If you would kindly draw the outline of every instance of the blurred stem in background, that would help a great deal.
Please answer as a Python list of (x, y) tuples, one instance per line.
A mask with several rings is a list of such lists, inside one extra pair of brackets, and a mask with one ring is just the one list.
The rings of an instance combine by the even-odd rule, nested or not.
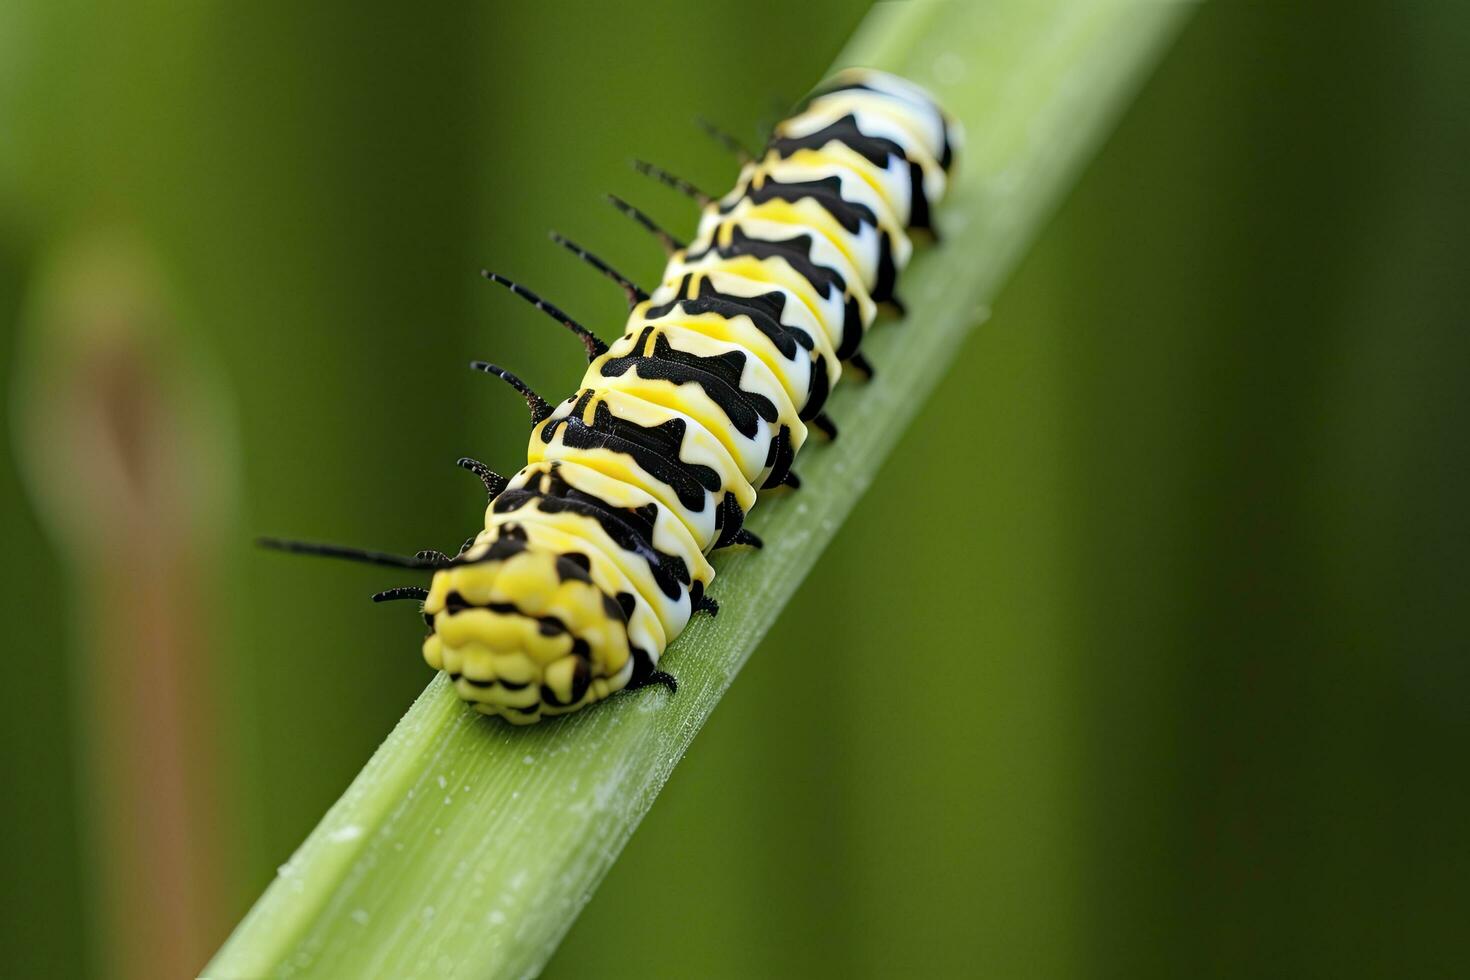
[[(371, 575), (256, 560), (244, 528), (350, 537), (396, 547), (455, 547), (483, 513), (483, 491), (452, 467), (458, 454), (488, 454), (485, 438), (467, 438), (462, 403), (485, 390), (464, 376), (469, 330), (486, 331), (464, 308), (486, 258), (466, 234), (474, 185), (467, 147), (484, 138), (463, 107), (467, 75), (481, 63), (463, 4), (405, 10), (395, 4), (319, 5), (141, 0), (103, 6), (84, 0), (19, 0), (0, 9), (0, 49), (17, 59), (0, 63), (0, 132), (16, 137), (0, 161), (0, 301), (5, 313), (0, 384), (10, 384), (22, 306), (68, 229), (92, 229), (103, 214), (138, 238), (122, 247), (156, 253), (183, 316), (138, 327), (161, 330), (155, 347), (130, 352), (140, 396), (185, 415), (230, 393), (248, 465), (219, 475), (237, 483), (240, 514), (223, 507), (186, 556), (201, 567), (156, 560), (195, 579), (156, 591), (182, 597), (217, 589), (223, 608), (195, 607), (188, 637), (160, 635), (188, 649), (187, 666), (213, 664), (228, 698), (192, 708), (176, 746), (218, 735), (229, 754), (211, 773), (229, 801), (232, 826), (217, 842), (218, 898), (231, 911), (171, 919), (139, 899), (154, 868), (134, 865), (133, 908), (152, 921), (119, 932), (132, 949), (166, 929), (190, 954), (173, 974), (191, 976), (424, 681), (413, 622), (389, 630), (366, 598), (378, 585)], [(41, 737), (69, 715), (79, 730), (89, 721), (84, 706), (68, 710), (58, 678), (32, 694), (32, 667), (16, 658), (3, 688), (5, 776), (55, 811), (19, 806), (0, 842), (0, 862), (16, 871), (5, 879), (4, 962), (17, 975), (82, 974), (82, 944), (94, 945), (93, 974), (119, 976), (85, 909), (100, 898), (98, 853), (76, 857), (73, 825), (97, 828), (125, 815), (65, 780), (76, 760)], [(61, 636), (92, 636), (89, 599), (67, 570), (58, 570), (54, 542), (36, 526), (29, 494), (21, 496), (14, 445), (0, 462), (0, 511), (17, 559), (2, 573), (8, 639), (20, 650), (59, 650)], [(95, 552), (85, 571), (127, 582), (140, 557)], [(110, 642), (150, 642), (138, 613)], [(149, 977), (169, 973), (173, 946), (151, 950)], [(27, 347), (51, 343), (50, 329), (29, 317)], [(191, 375), (198, 351), (223, 370)], [(179, 396), (173, 387), (192, 378), (202, 390)], [(158, 695), (141, 683), (132, 689), (147, 705)], [(211, 464), (191, 446), (184, 466)]]
[(37, 511), (44, 517), (71, 576), (63, 597), (71, 630), (48, 651), (31, 651), (44, 662), (67, 650), (73, 688), (89, 900), (95, 973), (124, 980), (191, 975), (202, 961), (208, 937), (221, 927), (233, 876), (238, 807), (226, 803), (234, 762), (222, 748), (223, 708), (218, 672), (222, 574), (216, 556), (233, 521), (236, 442), (215, 373), (182, 339), (164, 276), (151, 249), (132, 233), (110, 229), (79, 234), (55, 250), (41, 267), (28, 314), (14, 397), (16, 440)]

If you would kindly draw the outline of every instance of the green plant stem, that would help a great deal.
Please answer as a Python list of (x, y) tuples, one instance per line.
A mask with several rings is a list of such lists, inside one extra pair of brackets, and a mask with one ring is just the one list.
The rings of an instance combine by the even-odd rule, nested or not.
[(908, 318), (876, 329), (866, 348), (879, 371), (873, 382), (844, 384), (831, 401), (831, 414), (843, 425), (840, 442), (810, 449), (798, 460), (805, 487), (795, 495), (762, 500), (751, 522), (767, 543), (763, 552), (726, 554), (716, 561), (721, 616), (694, 621), (663, 662), (681, 681), (677, 696), (651, 690), (528, 730), (513, 728), (468, 712), (441, 676), (429, 685), (347, 791), (286, 865), (207, 969), (206, 976), (527, 976), (538, 972), (614, 860), (705, 720), (867, 486), (970, 330), (987, 317), (989, 301), (1187, 13), (1187, 5), (1159, 2), (904, 4), (875, 8), (838, 62), (883, 67), (925, 84), (964, 124), (969, 135), (958, 174), (939, 214), (943, 243), (919, 256), (901, 282)]

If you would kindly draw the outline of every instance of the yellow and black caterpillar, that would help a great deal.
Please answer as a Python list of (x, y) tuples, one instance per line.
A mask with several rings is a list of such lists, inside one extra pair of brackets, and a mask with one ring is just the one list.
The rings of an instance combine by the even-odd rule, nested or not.
[(742, 526), (761, 489), (798, 485), (791, 465), (812, 427), (837, 435), (822, 407), (846, 364), (871, 374), (858, 348), (880, 305), (900, 311), (894, 284), (911, 254), (910, 232), (931, 232), (931, 207), (943, 195), (957, 140), (956, 126), (923, 90), (905, 80), (873, 70), (848, 70), (831, 79), (775, 130), (759, 158), (746, 154), (736, 188), (718, 200), (650, 164), (639, 168), (695, 198), (704, 209), (694, 240), (681, 244), (635, 208), (613, 197), (614, 204), (659, 236), (670, 256), (660, 285), (651, 295), (560, 235), (555, 239), (624, 287), (632, 309), (623, 335), (610, 346), (539, 297), (502, 277), (486, 273), (574, 331), (587, 349), (589, 365), (578, 392), (552, 406), (505, 369), (479, 361), (474, 366), (504, 379), (526, 398), (533, 420), (527, 465), (508, 480), (472, 459), (459, 462), (482, 478), (490, 495), (485, 528), (452, 557), (433, 551), (410, 557), (267, 539), (272, 547), (435, 572), (429, 588), (406, 587), (378, 594), (374, 599), (420, 599), (429, 631), (422, 654), (476, 710), (522, 724), (585, 707), (617, 692), (674, 680), (656, 669), (661, 656), (695, 612), (718, 610), (706, 591), (715, 573), (705, 556), (715, 548), (761, 542)]

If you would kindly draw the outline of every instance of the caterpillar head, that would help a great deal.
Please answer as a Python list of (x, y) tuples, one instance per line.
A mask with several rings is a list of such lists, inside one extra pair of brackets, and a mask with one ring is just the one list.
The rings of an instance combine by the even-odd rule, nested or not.
[(624, 686), (632, 669), (625, 614), (618, 604), (591, 581), (587, 556), (535, 547), (506, 526), (499, 537), (480, 540), (448, 567), (435, 573), (423, 610), (433, 632), (424, 640), (423, 655), (430, 667), (447, 672), (459, 696), (482, 713), (499, 715), (516, 724), (531, 724), (546, 716), (567, 713), (596, 702)]

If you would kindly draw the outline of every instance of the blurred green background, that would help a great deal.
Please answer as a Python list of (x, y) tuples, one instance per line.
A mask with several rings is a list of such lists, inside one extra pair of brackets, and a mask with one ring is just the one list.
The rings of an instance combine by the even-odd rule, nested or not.
[[(553, 976), (753, 976), (1464, 975), (1470, 964), (1467, 604), (1470, 249), (1470, 7), (1307, 3), (1203, 6), (1038, 244), (874, 488), (737, 684), (547, 971)], [(577, 345), (474, 274), (488, 265), (540, 290), (608, 335), (620, 321), (619, 295), (544, 239), (561, 229), (648, 284), (663, 257), (599, 199), (614, 190), (687, 231), (685, 203), (631, 173), (635, 152), (718, 189), (734, 168), (690, 123), (704, 114), (748, 138), (820, 76), (866, 8), (857, 0), (699, 5), (353, 4), (10, 1), (0, 12), (0, 355), (9, 448), (0, 458), (5, 644), (0, 762), (6, 793), (0, 962), (12, 976), (116, 976), (98, 910), (96, 837), (114, 816), (85, 758), (94, 663), (150, 647), (125, 610), (142, 594), (190, 668), (181, 699), (198, 710), (181, 735), (211, 774), (200, 805), (207, 902), (187, 923), (168, 921), (141, 879), (127, 913), (174, 934), (201, 965), (426, 682), (413, 614), (365, 601), (394, 575), (254, 553), (248, 538), (268, 532), (405, 549), (454, 548), (481, 520), (482, 492), (452, 461), (465, 453), (510, 470), (523, 455), (524, 410), (464, 362), (490, 354), (553, 394), (580, 376)], [(139, 312), (94, 339), (56, 291), (118, 288), (88, 263), (111, 248), (142, 280)], [(136, 487), (113, 487), (91, 437), (143, 461)], [(89, 397), (102, 418), (146, 402), (109, 436), (78, 425), (65, 406)], [(102, 758), (145, 770), (159, 761), (103, 739)], [(141, 518), (118, 520), (106, 502), (137, 491)], [(138, 544), (179, 540), (145, 562)]]

